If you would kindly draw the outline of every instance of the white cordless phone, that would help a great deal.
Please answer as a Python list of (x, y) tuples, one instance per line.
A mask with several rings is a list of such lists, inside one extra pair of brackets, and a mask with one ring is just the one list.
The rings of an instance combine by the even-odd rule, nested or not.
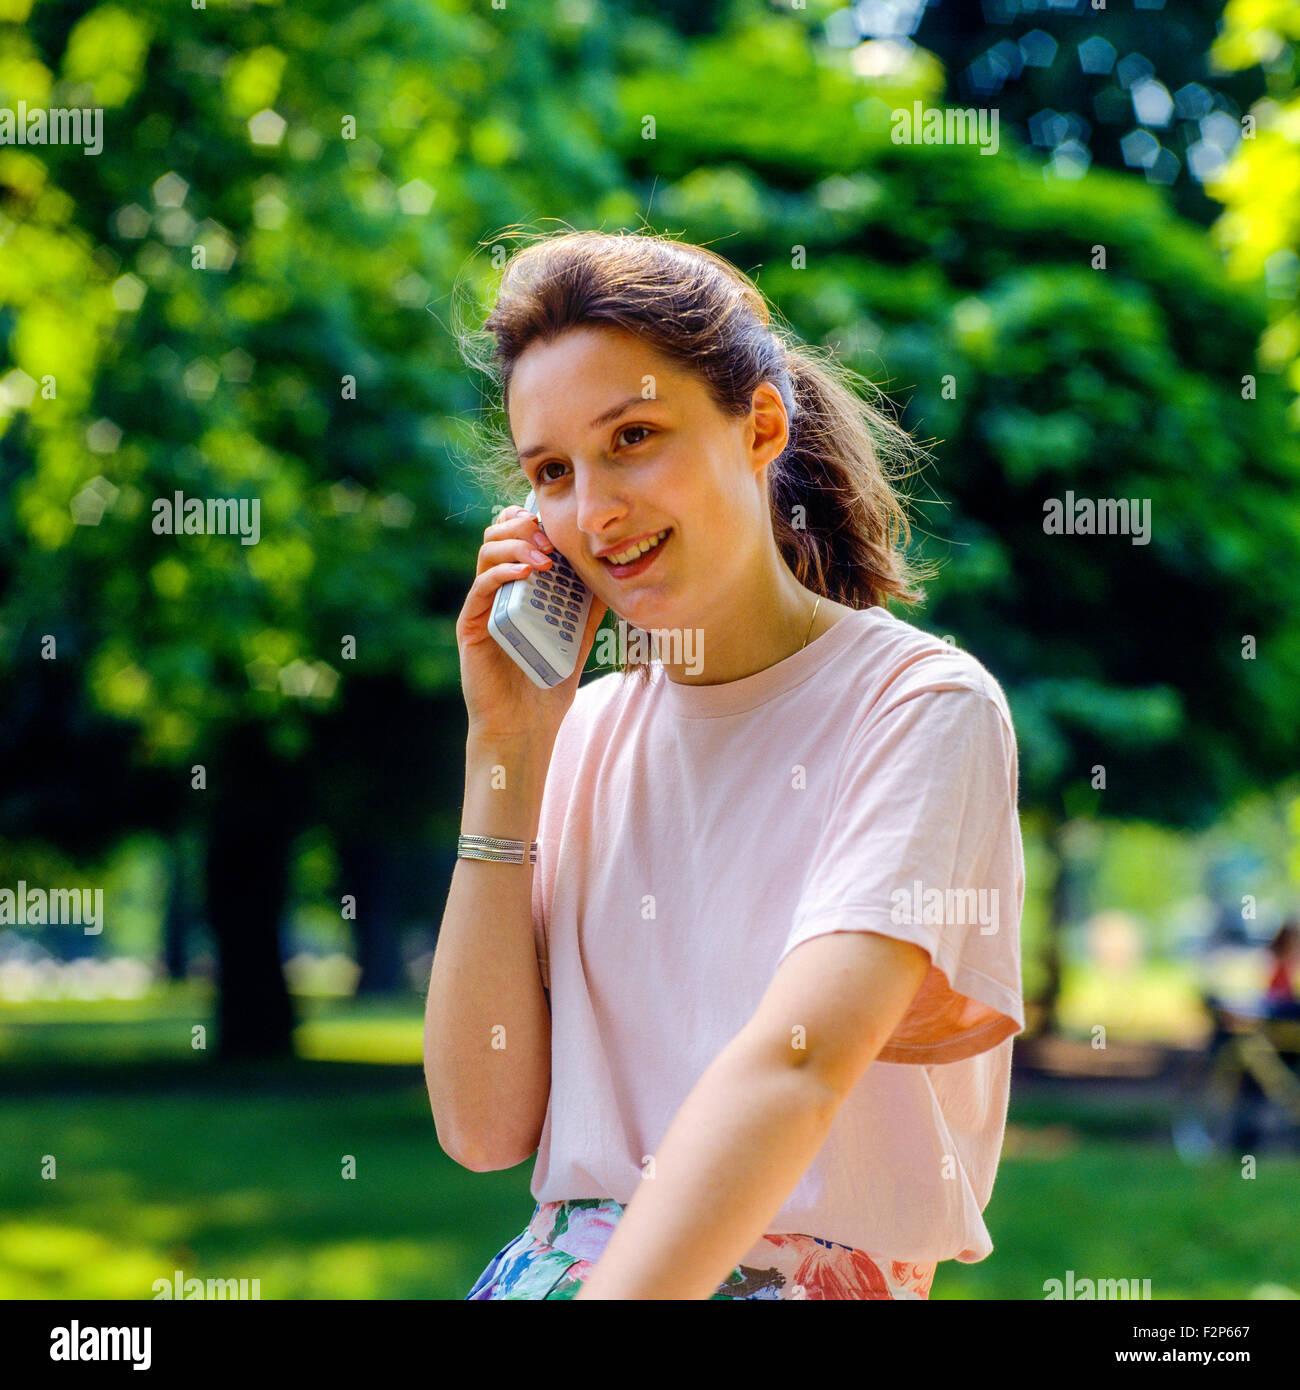
[[(566, 559), (556, 550), (551, 550), (552, 565), (545, 570), (533, 570), (526, 577), (503, 584), (497, 591), (487, 624), (491, 635), (536, 686), (550, 689), (570, 676), (575, 669), (593, 597)], [(537, 515), (535, 494), (531, 490), (523, 505), (530, 514)]]

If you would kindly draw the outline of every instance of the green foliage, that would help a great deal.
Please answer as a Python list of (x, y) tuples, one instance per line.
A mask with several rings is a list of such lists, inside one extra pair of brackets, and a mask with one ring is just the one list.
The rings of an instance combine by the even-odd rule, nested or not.
[(1289, 417), (1293, 428), (1300, 429), (1300, 222), (1300, 93), (1296, 89), (1300, 66), (1300, 8), (1291, 0), (1230, 0), (1224, 10), (1221, 31), (1209, 54), (1220, 71), (1264, 66), (1269, 92), (1249, 112), (1250, 126), (1229, 163), (1206, 189), (1226, 206), (1214, 229), (1216, 242), (1225, 250), (1232, 276), (1245, 282), (1268, 278), (1271, 320), (1260, 342), (1260, 360), (1267, 370), (1283, 374), (1295, 394)]
[[(807, 25), (741, 5), (727, 33), (689, 42), (642, 16), (621, 26), (611, 9), (479, 12), (460, 4), (208, 8), (197, 32), (157, 1), (92, 9), (71, 30), (52, 7), (0, 32), (3, 100), (100, 101), (107, 107), (103, 155), (61, 147), (0, 150), (0, 310), (4, 341), (0, 527), (0, 679), (30, 679), (42, 634), (58, 634), (89, 711), (136, 729), (143, 758), (183, 766), (248, 723), (267, 723), (277, 750), (302, 760), (348, 682), (394, 679), (417, 694), (455, 693), (458, 671), (452, 623), (471, 573), (486, 500), (461, 468), (467, 418), (479, 403), (450, 333), (449, 291), (488, 228), (535, 217), (635, 229), (643, 211), (752, 270), (783, 316), (808, 340), (839, 344), (852, 364), (908, 398), (908, 423), (937, 439), (939, 520), (921, 525), (923, 550), (952, 558), (926, 619), (978, 653), (1007, 684), (1019, 720), (1026, 802), (1053, 807), (1101, 761), (1111, 772), (1104, 809), (1196, 823), (1244, 785), (1278, 775), (1297, 754), (1291, 695), (1300, 676), (1300, 634), (1275, 578), (1296, 569), (1298, 456), (1272, 379), (1242, 399), (1267, 305), (1258, 287), (1227, 286), (1205, 235), (1171, 215), (1160, 192), (1120, 174), (1046, 180), (1009, 139), (993, 159), (968, 148), (894, 145), (889, 112), (940, 92), (944, 74), (923, 54), (891, 81), (859, 77), (847, 52), (826, 49)], [(1043, 502), (1065, 493), (1150, 499), (1152, 541), (1044, 535)], [(258, 500), (262, 539), (153, 533), (153, 504), (176, 493)], [(1242, 635), (1258, 640), (1259, 659), (1242, 660)]]
[[(466, 570), (468, 538), (442, 520), (466, 501), (440, 454), (445, 420), (463, 408), (465, 391), (425, 304), (464, 251), (452, 227), (465, 198), (452, 159), (493, 114), (472, 56), (498, 37), (453, 7), (367, 6), (342, 20), (327, 10), (208, 11), (201, 42), (172, 25), (166, 7), (94, 10), (59, 47), (6, 34), (4, 87), (32, 99), (37, 58), (50, 58), (51, 101), (81, 90), (109, 106), (104, 155), (89, 159), (76, 147), (4, 151), (4, 301), (12, 318), (10, 383), (52, 381), (53, 399), (39, 393), (4, 420), (13, 564), (4, 593), (9, 675), (52, 624), (83, 652), (86, 686), (98, 708), (140, 726), (147, 755), (169, 762), (221, 741), (221, 729), (250, 720), (274, 720), (285, 747), (302, 746), (304, 712), (329, 707), (343, 669), (361, 676), (400, 670), (415, 689), (443, 690), (456, 679), (455, 641), (430, 577)], [(262, 539), (250, 547), (226, 536), (153, 534), (152, 503), (175, 493), (257, 499)], [(103, 500), (79, 526), (71, 504), (89, 484)], [(289, 123), (273, 145), (257, 122), (269, 107)], [(463, 61), (435, 71), (425, 54), (459, 48)], [(345, 666), (343, 636), (356, 638), (356, 659)], [(151, 81), (137, 58), (149, 34)], [(193, 247), (206, 251), (207, 269), (193, 269)], [(76, 189), (76, 200), (55, 192), (56, 179)], [(356, 120), (356, 139), (341, 139), (345, 121)]]

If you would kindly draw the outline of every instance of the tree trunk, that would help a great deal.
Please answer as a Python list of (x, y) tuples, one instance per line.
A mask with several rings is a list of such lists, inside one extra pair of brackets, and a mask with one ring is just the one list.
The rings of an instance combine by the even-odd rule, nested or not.
[(1061, 986), (1063, 939), (1068, 920), (1069, 904), (1069, 862), (1063, 847), (1060, 824), (1053, 826), (1049, 842), (1054, 873), (1044, 954), (1045, 980), (1040, 1000), (1041, 1012), (1040, 1030), (1043, 1034), (1054, 1035), (1059, 1031), (1058, 1008)]
[(399, 859), (384, 842), (368, 838), (350, 837), (339, 844), (340, 892), (355, 896), (357, 916), (353, 924), (355, 954), (360, 970), (356, 993), (372, 995), (391, 992), (404, 987), (399, 928)]
[(174, 981), (182, 981), (187, 977), (189, 936), (199, 912), (195, 889), (197, 851), (192, 830), (187, 827), (179, 830), (167, 841), (167, 863), (169, 875), (166, 910), (163, 927), (163, 969), (166, 977)]
[(206, 857), (206, 879), (209, 922), (217, 948), (218, 1054), (222, 1060), (291, 1058), (294, 1016), (281, 961), (280, 930), (287, 899), (291, 848), (296, 834), (296, 808), (303, 803), (294, 795), (292, 775), (269, 751), (261, 729), (244, 729), (223, 746), (223, 760), (208, 767), (212, 811)]
[(1051, 883), (1048, 912), (1041, 958), (1045, 973), (1043, 985), (1032, 1002), (1035, 1018), (1026, 1031), (1025, 1038), (1034, 1038), (1055, 1035), (1058, 1031), (1057, 1010), (1061, 987), (1062, 939), (1068, 917), (1068, 861), (1065, 851), (1061, 820), (1052, 820), (1045, 830), (1043, 844), (1050, 867)]
[(1044, 841), (1051, 866), (1052, 882), (1042, 959), (1045, 971), (1044, 985), (1034, 1003), (1038, 1011), (1038, 1025), (1030, 1031), (1032, 1036), (1056, 1035), (1059, 1031), (1058, 1007), (1061, 990), (1065, 935), (1070, 924), (1083, 916), (1091, 871), (1089, 850), (1095, 840), (1095, 828), (1084, 820), (1052, 820), (1046, 831)]

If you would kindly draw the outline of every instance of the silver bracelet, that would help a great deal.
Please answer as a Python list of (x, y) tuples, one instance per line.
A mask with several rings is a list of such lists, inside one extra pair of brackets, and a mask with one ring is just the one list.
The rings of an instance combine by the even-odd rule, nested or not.
[(528, 854), (528, 862), (536, 864), (537, 860), (538, 842), (534, 840), (529, 846), (523, 842), (487, 836), (460, 834), (458, 842), (458, 859), (472, 859), (523, 864), (526, 850)]

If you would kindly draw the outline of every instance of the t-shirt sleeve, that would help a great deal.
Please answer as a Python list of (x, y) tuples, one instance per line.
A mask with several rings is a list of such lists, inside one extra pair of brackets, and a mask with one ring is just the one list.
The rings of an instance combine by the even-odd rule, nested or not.
[(574, 787), (576, 753), (585, 743), (584, 721), (587, 717), (593, 687), (589, 685), (579, 689), (558, 730), (549, 759), (539, 816), (537, 861), (532, 870), (531, 915), (537, 963), (544, 990), (551, 990), (548, 922), (554, 897), (566, 811)]
[(535, 948), (539, 972), (544, 989), (550, 990), (549, 954), (545, 924), (545, 912), (543, 902), (542, 863), (543, 856), (546, 852), (539, 843), (538, 862), (533, 868), (533, 881), (531, 897), (532, 920)]
[(927, 1064), (955, 1062), (985, 1051), (1024, 1029), (1018, 929), (1024, 896), (1023, 850), (1017, 810), (1018, 756), (1004, 701), (977, 685), (930, 686), (895, 700), (853, 734), (831, 793), (831, 804), (781, 958), (810, 938), (841, 931), (873, 932), (918, 944), (930, 955), (931, 966), (908, 1011), (877, 1057), (884, 1062)]
[(531, 912), (535, 948), (539, 972), (544, 990), (550, 991), (549, 944), (547, 922), (554, 895), (555, 878), (564, 805), (567, 800), (571, 775), (567, 762), (564, 741), (565, 733), (563, 724), (551, 754), (539, 820), (537, 861), (532, 871)]

